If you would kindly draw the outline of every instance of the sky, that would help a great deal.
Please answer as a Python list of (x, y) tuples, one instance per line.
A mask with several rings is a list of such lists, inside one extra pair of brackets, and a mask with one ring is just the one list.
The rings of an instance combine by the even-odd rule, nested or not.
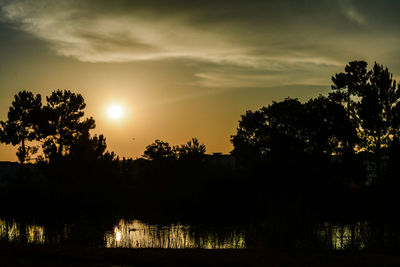
[[(233, 149), (229, 137), (235, 133), (241, 115), (247, 110), (255, 110), (288, 97), (299, 98), (302, 102), (330, 91), (332, 75), (342, 71), (348, 62), (354, 60), (366, 60), (370, 66), (376, 62), (387, 66), (398, 81), (400, 77), (400, 1), (392, 0), (267, 0), (263, 1), (209, 0), (196, 1), (172, 0), (137, 1), (133, 0), (0, 0), (0, 120), (6, 120), (8, 109), (16, 93), (24, 89), (41, 94), (43, 99), (56, 89), (68, 89), (83, 96), (87, 105), (84, 116), (93, 116), (97, 124), (93, 134), (104, 134), (107, 139), (108, 149), (123, 157), (141, 157), (146, 146), (159, 139), (174, 145), (182, 144), (196, 136), (207, 148), (207, 153), (219, 152), (228, 153)], [(0, 144), (0, 161), (16, 161), (15, 146)], [(122, 118), (114, 121), (106, 114), (111, 105), (120, 105), (124, 111)]]

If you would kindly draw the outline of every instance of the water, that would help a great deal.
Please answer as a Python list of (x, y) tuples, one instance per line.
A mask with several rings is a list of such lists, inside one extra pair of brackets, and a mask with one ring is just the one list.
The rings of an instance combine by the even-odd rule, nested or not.
[(0, 239), (10, 241), (41, 244), (58, 243), (81, 243), (110, 248), (166, 248), (179, 249), (190, 248), (213, 249), (244, 249), (250, 247), (267, 247), (282, 246), (282, 240), (284, 240), (283, 246), (293, 244), (300, 248), (313, 248), (333, 250), (345, 250), (350, 249), (357, 250), (381, 248), (399, 248), (400, 234), (396, 225), (378, 224), (367, 221), (359, 221), (352, 223), (336, 223), (327, 221), (318, 223), (313, 226), (311, 237), (306, 238), (310, 241), (305, 246), (303, 234), (300, 239), (297, 235), (289, 236), (289, 242), (285, 233), (270, 229), (277, 229), (264, 223), (250, 226), (208, 227), (176, 223), (167, 225), (155, 224), (150, 224), (140, 220), (129, 220), (121, 219), (112, 225), (95, 224), (84, 222), (66, 224), (50, 225), (23, 222), (12, 219), (0, 219)]
[[(234, 229), (219, 229), (222, 231), (212, 231), (205, 229), (197, 229), (193, 226), (178, 224), (162, 225), (148, 224), (139, 220), (127, 220), (121, 219), (112, 229), (103, 231), (102, 236), (102, 240), (94, 240), (101, 246), (112, 248), (166, 248), (179, 249), (190, 248), (213, 249), (241, 249), (246, 248), (244, 232)], [(78, 234), (81, 238), (92, 237), (86, 232), (81, 232), (88, 228), (82, 225), (76, 227), (76, 225), (64, 225), (63, 230), (50, 233), (45, 226), (36, 224), (22, 224), (14, 220), (8, 220), (0, 219), (0, 239), (4, 240), (39, 244), (54, 243), (79, 243), (82, 239), (74, 239)]]
[(361, 221), (351, 224), (334, 224), (327, 222), (322, 223), (319, 230), (320, 240), (322, 240), (325, 246), (334, 250), (338, 250), (353, 249), (361, 250), (366, 248), (372, 243), (371, 236), (371, 223), (368, 221)]

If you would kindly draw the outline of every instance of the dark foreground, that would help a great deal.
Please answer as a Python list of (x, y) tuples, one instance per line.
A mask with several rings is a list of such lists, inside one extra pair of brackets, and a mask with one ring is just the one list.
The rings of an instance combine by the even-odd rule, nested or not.
[(80, 247), (27, 245), (8, 243), (0, 243), (0, 266), (175, 266), (296, 266), (400, 266), (400, 257), (394, 253), (362, 252), (324, 252), (306, 251), (272, 250), (259, 249), (255, 250), (207, 250), (187, 249), (183, 250), (165, 249), (115, 249)]

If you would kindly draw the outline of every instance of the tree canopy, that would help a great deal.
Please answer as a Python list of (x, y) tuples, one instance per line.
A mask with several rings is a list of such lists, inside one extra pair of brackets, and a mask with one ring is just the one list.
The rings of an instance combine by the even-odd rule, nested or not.
[(175, 147), (175, 150), (178, 155), (179, 160), (180, 159), (201, 159), (204, 155), (206, 151), (206, 147), (204, 144), (200, 144), (198, 139), (197, 138), (193, 138), (185, 144)]
[(31, 92), (26, 91), (22, 91), (15, 95), (14, 100), (11, 105), (8, 112), (8, 120), (0, 122), (1, 127), (0, 130), (0, 141), (3, 143), (15, 145), (20, 145), (17, 152), (17, 156), (20, 162), (23, 163), (29, 160), (31, 155), (37, 151), (37, 147), (33, 146), (29, 146), (25, 143), (28, 141), (32, 141), (38, 138), (38, 122), (41, 115), (41, 106), (42, 108), (41, 97), (39, 94), (35, 95)]
[(43, 112), (45, 119), (41, 127), (42, 138), (44, 139), (43, 150), (47, 158), (65, 155), (69, 153), (71, 146), (75, 143), (79, 141), (82, 136), (88, 135), (90, 130), (95, 128), (95, 122), (92, 117), (82, 120), (84, 113), (85, 103), (82, 95), (73, 93), (68, 90), (56, 90), (47, 98), (47, 105), (43, 107)]
[(345, 71), (334, 75), (332, 79), (332, 91), (327, 98), (322, 96), (310, 100), (303, 104), (296, 99), (288, 98), (280, 102), (275, 102), (256, 111), (247, 111), (240, 119), (236, 134), (232, 136), (231, 141), (234, 147), (232, 154), (245, 161), (252, 162), (266, 162), (272, 158), (293, 157), (302, 158), (301, 154), (317, 156), (327, 155), (348, 164), (348, 169), (354, 168), (354, 153), (365, 151), (374, 153), (376, 160), (377, 177), (380, 177), (382, 149), (387, 148), (400, 133), (400, 88), (386, 67), (376, 63), (371, 70), (367, 69), (368, 64), (364, 61), (352, 61), (345, 67)]
[[(16, 94), (8, 112), (8, 121), (0, 121), (0, 141), (7, 144), (20, 145), (17, 152), (18, 159), (22, 163), (30, 160), (30, 156), (38, 151), (38, 146), (27, 146), (26, 141), (36, 141), (42, 143), (43, 153), (48, 160), (65, 155), (69, 154), (72, 146), (76, 145), (86, 138), (87, 140), (91, 140), (89, 131), (95, 127), (95, 123), (92, 117), (83, 120), (85, 104), (83, 97), (68, 90), (58, 90), (53, 92), (50, 96), (46, 97), (47, 102), (45, 106), (42, 106), (41, 95), (26, 91), (22, 91)], [(100, 137), (99, 143), (105, 142), (104, 137)]]
[(175, 154), (173, 149), (169, 144), (169, 143), (156, 139), (155, 142), (147, 146), (144, 152), (143, 157), (150, 160), (175, 159), (176, 158), (176, 154)]
[(265, 159), (278, 157), (299, 156), (302, 154), (328, 154), (339, 153), (338, 149), (346, 136), (355, 136), (354, 130), (347, 119), (345, 111), (342, 106), (331, 101), (328, 98), (320, 96), (303, 104), (296, 99), (288, 98), (281, 102), (276, 102), (255, 112), (248, 111), (242, 116), (237, 130), (237, 134), (232, 136), (231, 140), (234, 146), (232, 153), (239, 158), (248, 159)]

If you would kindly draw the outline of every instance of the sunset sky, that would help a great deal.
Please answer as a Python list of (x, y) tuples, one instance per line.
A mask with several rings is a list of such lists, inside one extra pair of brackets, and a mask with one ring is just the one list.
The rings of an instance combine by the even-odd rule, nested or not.
[[(108, 149), (123, 157), (140, 157), (146, 146), (158, 138), (173, 145), (185, 143), (194, 136), (207, 146), (207, 152), (231, 152), (230, 136), (234, 134), (241, 114), (250, 109), (254, 110), (289, 96), (305, 100), (329, 92), (333, 73), (342, 71), (349, 61), (362, 59), (372, 64), (376, 61), (387, 66), (398, 81), (400, 76), (400, 0), (320, 0), (221, 1), (215, 0), (190, 1), (80, 0), (38, 0), (32, 1), (0, 0), (0, 120), (5, 120), (14, 95), (21, 90), (29, 90), (41, 94), (43, 98), (55, 89), (69, 89), (84, 96), (87, 104), (85, 115), (94, 117), (97, 126), (93, 133), (102, 133), (107, 137)], [(16, 161), (16, 148), (0, 144), (0, 161), (7, 160)], [(113, 106), (115, 112), (123, 113), (110, 118), (109, 113)]]

